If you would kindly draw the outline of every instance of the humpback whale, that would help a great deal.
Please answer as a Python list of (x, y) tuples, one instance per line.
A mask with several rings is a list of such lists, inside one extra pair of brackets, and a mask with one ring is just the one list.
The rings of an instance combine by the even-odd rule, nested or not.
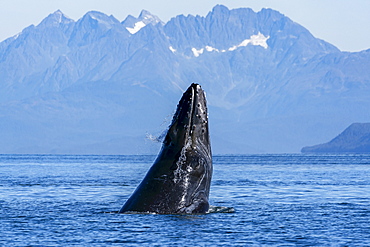
[(119, 213), (135, 212), (144, 213), (169, 214), (202, 214), (207, 212), (209, 208), (209, 195), (212, 172), (212, 159), (208, 123), (208, 115), (205, 94), (200, 85), (193, 83), (185, 92), (180, 100), (173, 118), (163, 142), (161, 150), (155, 161), (140, 184), (119, 211)]

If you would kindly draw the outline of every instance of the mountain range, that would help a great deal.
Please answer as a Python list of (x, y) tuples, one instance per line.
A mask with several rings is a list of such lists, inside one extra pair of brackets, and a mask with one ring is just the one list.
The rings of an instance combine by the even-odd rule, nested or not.
[(192, 82), (200, 83), (207, 94), (212, 145), (214, 154), (277, 153), (299, 152), (302, 147), (323, 142), (353, 122), (370, 122), (370, 50), (358, 52), (342, 52), (334, 46), (313, 36), (307, 29), (275, 10), (266, 9), (256, 12), (249, 8), (229, 9), (222, 5), (217, 5), (205, 16), (179, 15), (165, 23), (144, 9), (137, 18), (130, 15), (123, 21), (96, 11), (89, 12), (77, 21), (68, 18), (59, 10), (46, 17), (40, 24), (27, 27), (19, 34), (0, 42), (0, 153), (105, 154), (131, 154), (156, 153), (160, 147), (159, 143), (183, 92)]

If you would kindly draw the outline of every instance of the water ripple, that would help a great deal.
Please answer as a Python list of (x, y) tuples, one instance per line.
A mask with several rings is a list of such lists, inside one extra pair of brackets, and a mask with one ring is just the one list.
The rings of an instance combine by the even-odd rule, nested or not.
[(211, 204), (220, 208), (234, 207), (236, 213), (226, 214), (218, 213), (203, 215), (129, 215), (116, 213), (141, 181), (155, 156), (110, 156), (0, 155), (0, 246), (108, 246), (120, 244), (131, 246), (327, 246), (366, 246), (370, 241), (370, 155), (275, 155), (219, 156), (214, 156), (214, 174), (211, 189)]

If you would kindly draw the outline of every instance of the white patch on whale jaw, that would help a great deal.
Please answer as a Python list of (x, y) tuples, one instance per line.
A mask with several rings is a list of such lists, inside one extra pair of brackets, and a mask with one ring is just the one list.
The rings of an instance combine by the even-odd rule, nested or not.
[[(174, 177), (173, 180), (174, 183), (182, 188), (182, 192), (181, 197), (179, 203), (179, 209), (177, 213), (182, 214), (205, 213), (208, 209), (209, 205), (208, 200), (209, 193), (206, 192), (206, 188), (209, 186), (203, 182), (210, 177), (208, 163), (208, 155), (204, 158), (199, 159), (198, 163), (192, 166), (190, 162), (194, 162), (194, 160), (189, 160), (191, 155), (189, 152), (193, 153), (197, 155), (203, 155), (203, 153), (199, 153), (197, 149), (193, 149), (192, 144), (193, 140), (189, 135), (187, 144), (182, 148), (181, 153), (176, 164), (176, 168), (173, 172)], [(196, 182), (196, 184), (190, 180), (193, 172), (199, 169), (205, 172), (200, 176)]]

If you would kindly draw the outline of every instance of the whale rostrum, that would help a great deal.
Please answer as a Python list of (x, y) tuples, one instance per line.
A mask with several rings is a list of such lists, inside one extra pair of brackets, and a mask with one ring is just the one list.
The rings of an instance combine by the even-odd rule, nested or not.
[(185, 92), (180, 100), (162, 145), (160, 153), (142, 181), (120, 210), (119, 213), (132, 212), (166, 214), (199, 214), (206, 213), (209, 208), (209, 195), (212, 172), (212, 161), (211, 148), (209, 135), (207, 105), (205, 94), (200, 85), (193, 83)]

